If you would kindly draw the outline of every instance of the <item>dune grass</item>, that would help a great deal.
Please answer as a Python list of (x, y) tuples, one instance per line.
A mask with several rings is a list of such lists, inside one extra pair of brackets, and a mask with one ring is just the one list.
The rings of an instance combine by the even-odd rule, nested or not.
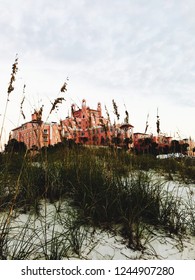
[[(187, 208), (180, 197), (175, 196), (163, 187), (167, 181), (166, 176), (162, 180), (162, 169), (166, 167), (157, 161), (155, 166), (153, 157), (150, 165), (150, 158), (143, 157), (143, 163), (141, 157), (130, 156), (120, 151), (114, 151), (110, 149), (92, 149), (81, 147), (69, 148), (65, 146), (60, 148), (60, 153), (54, 153), (44, 150), (35, 157), (14, 154), (13, 159), (7, 165), (7, 155), (2, 155), (0, 179), (3, 184), (1, 184), (1, 211), (13, 211), (15, 216), (24, 213), (32, 215), (42, 221), (39, 229), (31, 233), (32, 240), (37, 236), (45, 237), (41, 244), (42, 250), (40, 256), (28, 247), (25, 241), (29, 231), (30, 221), (22, 227), (18, 226), (21, 239), (15, 245), (15, 249), (11, 258), (29, 258), (34, 255), (38, 258), (55, 259), (66, 257), (74, 253), (81, 256), (81, 245), (89, 238), (84, 228), (100, 228), (116, 233), (122, 235), (128, 247), (137, 250), (143, 250), (148, 239), (146, 231), (149, 225), (155, 228), (164, 230), (165, 234), (183, 236), (189, 233), (194, 234), (194, 229), (188, 226), (195, 220), (193, 201)], [(69, 213), (71, 217), (65, 219), (67, 231), (61, 232), (55, 231), (62, 219), (57, 219), (57, 214), (47, 212), (47, 203), (58, 204), (58, 213), (62, 214), (65, 209), (61, 210), (59, 204), (64, 201), (69, 201), (71, 208), (76, 210), (74, 215)], [(9, 245), (9, 239), (13, 217), (13, 214), (10, 221), (5, 219), (1, 224), (1, 258), (5, 258)], [(47, 220), (49, 215), (52, 217), (50, 223), (53, 230), (51, 236), (48, 240), (48, 228)], [(173, 175), (181, 170), (176, 169), (180, 163), (171, 163), (175, 168), (168, 171)], [(45, 205), (45, 211), (41, 214), (41, 200)], [(145, 162), (147, 162), (147, 168), (140, 169)], [(65, 245), (61, 246), (62, 240)], [(21, 247), (22, 253), (18, 251)]]

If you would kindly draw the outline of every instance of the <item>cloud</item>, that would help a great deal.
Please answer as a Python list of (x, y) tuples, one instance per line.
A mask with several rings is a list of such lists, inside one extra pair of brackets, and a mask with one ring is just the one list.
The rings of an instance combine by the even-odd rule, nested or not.
[[(0, 9), (1, 13), (0, 24), (0, 63), (9, 69), (16, 52), (19, 53), (20, 63), (20, 75), (22, 79), (29, 82), (28, 86), (30, 94), (48, 95), (51, 99), (55, 91), (67, 75), (70, 76), (72, 82), (70, 90), (72, 95), (83, 94), (85, 98), (110, 101), (113, 97), (123, 96), (129, 108), (133, 102), (134, 107), (140, 106), (138, 100), (144, 100), (146, 107), (153, 103), (155, 108), (158, 104), (189, 108), (195, 105), (193, 99), (195, 84), (194, 74), (195, 70), (195, 55), (194, 51), (195, 43), (194, 33), (195, 29), (195, 21), (194, 17), (195, 5), (193, 0), (184, 1), (180, 0), (149, 1), (125, 0), (101, 0), (97, 1), (85, 0), (58, 0), (54, 1), (48, 0), (22, 0), (14, 1), (1, 1)], [(9, 77), (10, 70), (5, 74)], [(136, 114), (135, 107), (132, 112)], [(143, 106), (143, 110), (148, 111)], [(141, 111), (139, 107), (137, 111)]]

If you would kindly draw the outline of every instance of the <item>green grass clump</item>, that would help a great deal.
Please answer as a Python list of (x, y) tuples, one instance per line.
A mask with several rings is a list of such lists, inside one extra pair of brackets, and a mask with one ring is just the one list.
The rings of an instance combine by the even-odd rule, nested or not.
[[(55, 148), (43, 149), (34, 157), (27, 153), (23, 155), (15, 154), (10, 155), (6, 154), (1, 155), (0, 173), (1, 187), (1, 210), (8, 210), (11, 218), (13, 211), (36, 215), (37, 219), (46, 219), (47, 213), (41, 215), (41, 200), (45, 201), (45, 205), (49, 202), (55, 204), (61, 201), (70, 200), (72, 206), (79, 214), (74, 222), (67, 222), (68, 231), (56, 232), (56, 224), (62, 219), (53, 218), (53, 238), (48, 242), (46, 221), (42, 228), (46, 229), (35, 234), (45, 235), (45, 240), (42, 244), (44, 251), (43, 258), (50, 259), (60, 259), (70, 252), (82, 256), (82, 245), (87, 237), (84, 227), (101, 228), (121, 234), (125, 239), (129, 248), (143, 250), (148, 239), (147, 230), (149, 225), (157, 229), (161, 228), (168, 234), (181, 236), (188, 233), (189, 217), (193, 220), (195, 215), (189, 215), (189, 206), (187, 211), (180, 207), (183, 202), (163, 188), (167, 178), (172, 180), (176, 177), (181, 181), (189, 172), (189, 178), (193, 179), (193, 164), (189, 161), (185, 166), (185, 161), (170, 159), (161, 161), (147, 155), (140, 156), (130, 155), (125, 152), (107, 148), (95, 149), (75, 146), (70, 148), (66, 145), (62, 144)], [(19, 242), (12, 258), (22, 258), (31, 253), (26, 244)], [(6, 252), (7, 237), (9, 230), (9, 221), (2, 234), (2, 259)], [(25, 248), (27, 254), (18, 252), (18, 247)], [(28, 231), (24, 228), (20, 235), (26, 235)], [(160, 178), (158, 174), (165, 175), (164, 179)], [(64, 247), (59, 244), (64, 241)]]

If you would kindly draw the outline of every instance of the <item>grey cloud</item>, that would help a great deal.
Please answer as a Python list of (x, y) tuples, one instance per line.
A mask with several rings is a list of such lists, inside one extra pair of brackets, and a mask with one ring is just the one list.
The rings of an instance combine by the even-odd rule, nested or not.
[(135, 88), (141, 94), (147, 92), (153, 95), (161, 94), (162, 90), (164, 95), (171, 98), (170, 89), (177, 93), (182, 92), (182, 85), (194, 84), (193, 77), (190, 73), (195, 69), (194, 63), (195, 59), (194, 50), (195, 41), (193, 37), (195, 26), (193, 14), (190, 8), (194, 7), (193, 1), (131, 1), (123, 0), (91, 1), (87, 0), (75, 1), (24, 1), (20, 0), (18, 6), (14, 3), (8, 10), (8, 5), (4, 4), (3, 8), (7, 15), (14, 18), (14, 25), (8, 21), (6, 16), (0, 20), (0, 26), (6, 30), (6, 34), (0, 36), (14, 53), (20, 49), (21, 55), (27, 54), (33, 58), (34, 54), (44, 57), (45, 61), (56, 61), (56, 63), (72, 64), (79, 68), (80, 75), (87, 81), (92, 79), (96, 85), (126, 90)]

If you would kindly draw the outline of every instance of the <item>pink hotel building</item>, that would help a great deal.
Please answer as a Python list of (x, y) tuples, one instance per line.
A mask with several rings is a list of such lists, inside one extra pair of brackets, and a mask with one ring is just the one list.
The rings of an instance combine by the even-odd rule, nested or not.
[(133, 126), (127, 123), (121, 124), (112, 125), (109, 120), (103, 117), (102, 114), (101, 104), (99, 102), (96, 110), (90, 108), (86, 106), (86, 102), (83, 98), (81, 109), (76, 110), (75, 105), (72, 105), (71, 110), (71, 115), (65, 119), (60, 121), (60, 123), (47, 123), (43, 122), (40, 114), (36, 110), (32, 115), (31, 121), (27, 122), (16, 128), (12, 130), (11, 137), (16, 139), (17, 141), (21, 141), (25, 143), (28, 149), (35, 147), (40, 148), (44, 146), (47, 146), (56, 144), (64, 139), (71, 139), (75, 141), (75, 143), (80, 143), (90, 145), (106, 145), (111, 142), (114, 138), (119, 139), (120, 145), (128, 145), (129, 148), (133, 145), (132, 141), (125, 141), (128, 139), (133, 139)]
[(45, 123), (38, 117), (38, 113), (36, 111), (32, 114), (32, 118), (31, 121), (27, 122), (16, 128), (12, 130), (11, 137), (11, 138), (15, 138), (17, 141), (25, 143), (28, 149), (35, 147), (40, 148), (44, 146), (53, 145), (59, 142), (60, 142), (60, 137), (58, 124), (56, 123)]

